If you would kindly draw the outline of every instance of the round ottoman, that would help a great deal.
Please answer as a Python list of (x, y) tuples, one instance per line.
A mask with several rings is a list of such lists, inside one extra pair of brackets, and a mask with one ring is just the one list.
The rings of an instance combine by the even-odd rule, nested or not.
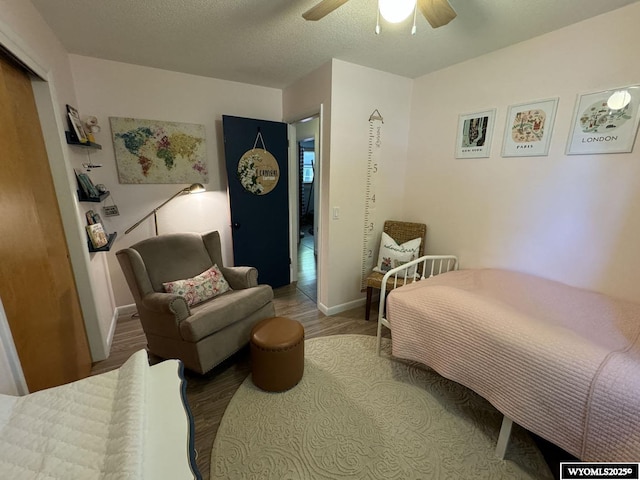
[(285, 317), (272, 317), (260, 321), (253, 327), (250, 337), (251, 363), (253, 384), (266, 391), (278, 392), (290, 389), (298, 383), (302, 377), (304, 369), (304, 328), (299, 322)]

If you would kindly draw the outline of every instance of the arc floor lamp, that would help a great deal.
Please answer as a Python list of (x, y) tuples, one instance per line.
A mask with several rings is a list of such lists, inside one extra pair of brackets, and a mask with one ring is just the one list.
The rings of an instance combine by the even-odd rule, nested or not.
[(164, 202), (150, 212), (129, 228), (125, 231), (125, 235), (129, 233), (137, 227), (145, 220), (153, 214), (154, 219), (155, 235), (158, 236), (157, 211), (159, 210), (168, 203), (175, 198), (183, 194), (200, 193), (206, 191), (203, 185), (198, 183), (194, 183), (188, 187), (183, 188)]

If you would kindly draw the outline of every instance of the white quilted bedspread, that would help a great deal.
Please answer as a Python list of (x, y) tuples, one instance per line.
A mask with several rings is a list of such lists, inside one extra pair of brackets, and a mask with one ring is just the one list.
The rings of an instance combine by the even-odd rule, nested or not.
[(620, 300), (529, 275), (501, 270), (461, 270), (444, 274), (393, 290), (388, 296), (387, 317), (391, 325), (393, 356), (420, 362), (431, 367), (442, 375), (470, 388), (490, 401), (496, 408), (519, 424), (553, 442), (579, 458), (591, 461), (639, 461), (640, 454), (640, 304)]
[(26, 479), (50, 480), (93, 479), (142, 479), (146, 392), (149, 367), (145, 351), (141, 350), (132, 356), (120, 369), (69, 384), (20, 397), (0, 395), (0, 478), (13, 480)]

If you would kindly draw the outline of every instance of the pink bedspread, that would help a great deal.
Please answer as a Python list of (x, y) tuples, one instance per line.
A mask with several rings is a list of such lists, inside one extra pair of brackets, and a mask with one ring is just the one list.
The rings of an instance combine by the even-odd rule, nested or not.
[(388, 296), (387, 317), (391, 325), (393, 355), (425, 364), (444, 376), (470, 388), (491, 402), (497, 409), (520, 425), (554, 443), (582, 460), (593, 461), (640, 461), (640, 304), (620, 300), (529, 275), (501, 270), (461, 270), (444, 274), (393, 290)]

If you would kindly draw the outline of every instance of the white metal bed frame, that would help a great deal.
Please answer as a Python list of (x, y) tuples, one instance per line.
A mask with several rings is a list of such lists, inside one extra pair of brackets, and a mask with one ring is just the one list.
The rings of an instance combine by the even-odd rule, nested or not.
[[(407, 280), (411, 280), (411, 283), (419, 281), (444, 273), (451, 271), (458, 270), (459, 266), (459, 262), (457, 257), (452, 255), (426, 255), (390, 270), (384, 276), (382, 281), (378, 311), (377, 340), (376, 348), (379, 356), (381, 352), (382, 327), (391, 328), (389, 322), (386, 317), (386, 310), (385, 308), (388, 282), (390, 281), (394, 288), (398, 287), (399, 280), (403, 281), (402, 285), (407, 284)], [(496, 447), (495, 455), (500, 459), (504, 459), (513, 423), (511, 419), (504, 415)], [(412, 275), (408, 275), (409, 270), (415, 265), (415, 273)], [(428, 272), (428, 277), (424, 275)]]
[[(398, 281), (401, 280), (405, 285), (409, 279), (413, 283), (439, 274), (458, 269), (458, 260), (456, 256), (450, 255), (425, 255), (388, 271), (384, 276), (382, 281), (378, 311), (377, 344), (377, 353), (380, 354), (382, 325), (390, 329), (390, 325), (386, 317), (385, 306), (388, 282), (391, 281), (394, 289), (398, 286)], [(409, 270), (414, 266), (416, 274), (412, 275), (408, 275)], [(428, 277), (424, 276), (428, 272)]]

